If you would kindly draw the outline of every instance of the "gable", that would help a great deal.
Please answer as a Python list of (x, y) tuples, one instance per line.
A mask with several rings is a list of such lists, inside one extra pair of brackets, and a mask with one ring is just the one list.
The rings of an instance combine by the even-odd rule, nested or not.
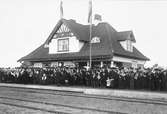
[(66, 37), (70, 37), (74, 36), (74, 35), (68, 27), (63, 23), (58, 29), (53, 36), (53, 38), (59, 38)]
[(79, 52), (83, 45), (83, 42), (80, 42), (68, 26), (64, 23), (62, 23), (57, 30), (53, 35), (54, 36), (50, 39), (49, 46), (49, 54), (55, 54), (66, 53)]
[[(70, 35), (74, 36), (72, 35), (76, 36), (77, 39), (81, 41), (88, 42), (89, 40), (89, 25), (83, 25), (75, 22), (75, 20), (69, 19), (71, 20), (62, 19), (60, 20), (59, 21), (54, 28), (45, 42), (45, 44), (49, 44), (49, 43), (52, 39), (54, 35), (54, 38), (59, 37), (72, 36)], [(64, 32), (64, 34), (60, 34), (62, 33)]]

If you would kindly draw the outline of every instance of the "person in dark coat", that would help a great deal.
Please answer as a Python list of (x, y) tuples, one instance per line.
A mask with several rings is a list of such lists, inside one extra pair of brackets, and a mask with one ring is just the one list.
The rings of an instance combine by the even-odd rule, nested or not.
[(55, 80), (57, 85), (60, 86), (62, 83), (62, 74), (60, 70), (61, 69), (57, 69), (56, 74), (56, 80)]
[(115, 69), (113, 79), (114, 77), (114, 88), (116, 88), (117, 89), (119, 85), (119, 76), (117, 70), (118, 69)]
[(155, 76), (155, 72), (153, 71), (152, 70), (151, 77), (151, 90), (155, 90), (155, 80), (156, 80)]
[(85, 76), (85, 77), (86, 86), (91, 86), (90, 76), (90, 72), (88, 71), (86, 71)]
[(119, 89), (124, 89), (125, 87), (125, 74), (123, 69), (122, 69), (119, 74)]
[(138, 89), (138, 80), (139, 76), (137, 70), (134, 74), (134, 88), (137, 89)]
[(165, 80), (166, 76), (165, 78), (165, 72), (164, 71), (160, 73), (161, 82), (160, 85), (160, 89), (161, 91), (165, 91), (165, 87), (166, 79)]
[(29, 75), (27, 71), (27, 69), (25, 69), (22, 71), (21, 82), (21, 83), (26, 84), (29, 82)]
[(97, 79), (95, 71), (92, 71), (92, 80), (91, 78), (92, 87), (95, 88), (96, 87), (96, 83)]
[(100, 84), (102, 88), (105, 87), (106, 87), (106, 80), (107, 80), (106, 76), (105, 72), (106, 74), (105, 69), (101, 69), (103, 70), (100, 72), (100, 78), (101, 76), (100, 83)]
[(164, 78), (164, 90), (167, 91), (167, 71), (165, 71), (163, 72)]
[(130, 89), (134, 89), (134, 79), (135, 71), (131, 71), (129, 72), (130, 82)]
[(98, 69), (97, 74), (97, 87), (101, 87), (101, 86), (100, 79), (101, 81), (100, 71)]
[(86, 83), (86, 69), (83, 69), (81, 70), (82, 74), (81, 72), (82, 76), (83, 84), (85, 87)]

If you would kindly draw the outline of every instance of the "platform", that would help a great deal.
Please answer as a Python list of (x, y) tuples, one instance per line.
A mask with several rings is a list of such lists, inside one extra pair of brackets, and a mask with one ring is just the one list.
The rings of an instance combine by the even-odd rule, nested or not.
[(11, 87), (28, 88), (40, 89), (49, 90), (63, 91), (74, 92), (78, 92), (86, 94), (98, 95), (105, 96), (111, 96), (120, 97), (133, 98), (146, 99), (163, 100), (167, 100), (167, 93), (163, 92), (144, 91), (128, 90), (120, 90), (100, 88), (90, 88), (84, 87), (68, 86), (62, 86), (46, 85), (35, 85), (15, 84), (11, 83), (13, 84), (5, 83), (0, 83), (1, 88), (3, 86), (7, 87)]

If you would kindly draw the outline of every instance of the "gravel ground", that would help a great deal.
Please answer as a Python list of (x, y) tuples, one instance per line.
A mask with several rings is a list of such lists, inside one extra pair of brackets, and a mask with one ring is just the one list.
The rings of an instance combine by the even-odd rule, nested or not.
[(6, 105), (0, 104), (0, 114), (52, 114), (50, 113), (44, 112), (36, 110), (27, 109), (25, 108), (21, 108), (13, 106)]
[[(103, 99), (85, 98), (84, 97), (68, 96), (57, 95), (45, 94), (37, 93), (21, 91), (16, 91), (14, 88), (12, 92), (11, 89), (4, 89), (0, 88), (0, 96), (3, 96), (13, 98), (23, 99), (37, 101), (41, 101), (49, 103), (54, 103), (58, 104), (71, 106), (78, 107), (83, 107), (97, 109), (111, 111), (126, 113), (133, 114), (167, 114), (167, 106), (165, 105), (161, 105), (149, 104), (132, 102), (122, 101), (109, 100)], [(15, 110), (18, 111), (18, 113), (17, 114), (22, 114), (22, 112), (24, 112), (27, 114), (31, 114), (31, 111), (29, 112), (24, 109), (20, 109), (16, 107), (15, 109), (10, 112), (15, 112)], [(86, 112), (84, 111), (79, 111), (78, 113), (81, 114), (85, 114)], [(6, 109), (4, 105), (4, 108), (2, 108), (2, 114), (7, 108)], [(61, 110), (70, 110), (72, 109), (68, 109), (58, 108)], [(54, 107), (47, 106), (47, 108), (52, 108)], [(9, 114), (14, 114), (16, 113), (11, 113), (9, 112)], [(91, 112), (87, 112), (88, 113), (92, 114), (91, 113)], [(32, 114), (34, 113), (32, 110)], [(20, 110), (21, 113), (19, 113)], [(66, 93), (65, 91), (64, 94)], [(41, 106), (42, 108), (42, 103)], [(0, 110), (1, 112), (1, 107)], [(39, 113), (41, 114), (40, 111)], [(11, 110), (7, 110), (9, 111)], [(75, 112), (77, 113), (77, 111)], [(94, 112), (93, 114), (95, 114)]]

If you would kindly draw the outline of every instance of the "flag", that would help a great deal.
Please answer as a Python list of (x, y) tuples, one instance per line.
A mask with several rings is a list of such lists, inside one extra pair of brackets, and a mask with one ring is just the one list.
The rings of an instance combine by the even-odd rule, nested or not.
[(63, 18), (63, 4), (62, 0), (61, 0), (60, 5), (60, 18)]
[(90, 0), (89, 3), (89, 10), (88, 19), (88, 23), (92, 23), (92, 0)]
[(101, 15), (97, 14), (95, 14), (94, 20), (102, 21), (102, 19)]

